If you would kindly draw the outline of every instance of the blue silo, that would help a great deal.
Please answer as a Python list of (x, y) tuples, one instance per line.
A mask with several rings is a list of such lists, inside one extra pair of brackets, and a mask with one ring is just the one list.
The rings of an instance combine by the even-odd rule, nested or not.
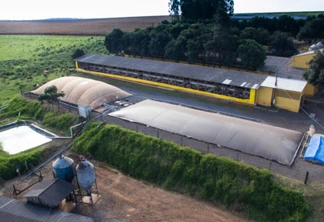
[(53, 162), (52, 166), (53, 168), (53, 174), (55, 178), (59, 178), (69, 182), (72, 182), (73, 179), (75, 174), (74, 173), (74, 162), (72, 159), (65, 156), (61, 155), (57, 160)]

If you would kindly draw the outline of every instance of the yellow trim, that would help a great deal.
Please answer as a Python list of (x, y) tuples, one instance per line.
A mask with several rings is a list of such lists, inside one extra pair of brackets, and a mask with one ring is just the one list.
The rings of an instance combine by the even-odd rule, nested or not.
[(256, 90), (254, 89), (250, 89), (250, 96), (249, 103), (251, 104), (255, 104), (256, 94)]
[(75, 63), (76, 69), (78, 69), (78, 62), (76, 60)]
[(241, 99), (233, 97), (216, 94), (213, 93), (196, 90), (182, 87), (170, 85), (168, 84), (155, 82), (146, 80), (138, 79), (130, 77), (121, 76), (110, 74), (92, 71), (85, 70), (80, 68), (76, 68), (77, 71), (90, 74), (106, 77), (110, 77), (111, 78), (120, 80), (133, 82), (143, 84), (159, 87), (172, 89), (185, 92), (212, 97), (215, 97), (220, 99), (229, 100), (237, 102), (250, 104), (255, 105), (255, 89), (251, 89), (250, 93), (250, 98), (248, 99)]

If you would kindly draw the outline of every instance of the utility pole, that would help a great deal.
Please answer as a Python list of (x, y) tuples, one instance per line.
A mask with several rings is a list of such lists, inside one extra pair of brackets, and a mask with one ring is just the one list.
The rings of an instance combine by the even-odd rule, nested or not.
[(272, 101), (272, 105), (275, 106), (276, 91), (278, 78), (278, 68), (276, 72), (275, 83), (273, 93)]

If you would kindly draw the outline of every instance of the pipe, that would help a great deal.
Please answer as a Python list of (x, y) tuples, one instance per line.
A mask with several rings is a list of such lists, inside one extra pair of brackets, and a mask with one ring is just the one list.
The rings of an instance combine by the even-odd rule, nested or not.
[(74, 140), (73, 142), (69, 144), (69, 145), (65, 147), (61, 150), (59, 151), (47, 160), (34, 169), (34, 170), (22, 178), (20, 179), (23, 180), (24, 180), (33, 174), (40, 169), (46, 165), (55, 158), (60, 155), (65, 151), (71, 147), (74, 144)]

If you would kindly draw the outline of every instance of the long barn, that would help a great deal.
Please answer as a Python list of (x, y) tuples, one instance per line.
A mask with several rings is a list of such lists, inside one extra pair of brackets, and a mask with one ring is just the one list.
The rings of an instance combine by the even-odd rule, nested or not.
[(77, 71), (121, 80), (167, 88), (171, 88), (177, 90), (216, 98), (252, 105), (274, 106), (298, 113), (305, 93), (307, 82), (302, 80), (291, 80), (283, 78), (279, 78), (275, 81), (266, 75), (256, 74), (240, 71), (228, 70), (201, 66), (177, 63), (113, 56), (92, 55), (88, 54), (74, 60), (75, 62)]

